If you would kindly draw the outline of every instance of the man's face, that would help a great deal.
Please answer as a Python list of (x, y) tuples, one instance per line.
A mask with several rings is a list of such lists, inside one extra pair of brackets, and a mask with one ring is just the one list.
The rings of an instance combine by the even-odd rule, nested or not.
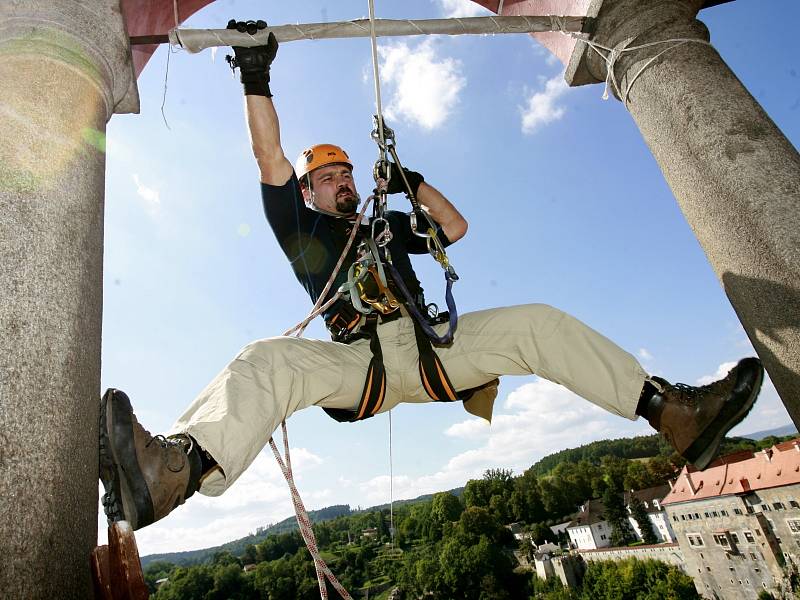
[[(350, 168), (346, 165), (329, 165), (314, 170), (310, 175), (313, 193), (313, 202), (316, 207), (322, 210), (347, 216), (354, 214), (358, 208), (359, 200)], [(307, 203), (312, 201), (311, 191), (304, 187), (303, 192), (304, 198)]]

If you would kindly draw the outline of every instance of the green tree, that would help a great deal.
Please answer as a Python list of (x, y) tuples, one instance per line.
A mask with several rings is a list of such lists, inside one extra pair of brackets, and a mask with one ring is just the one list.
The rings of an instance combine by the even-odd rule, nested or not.
[(463, 509), (459, 500), (456, 496), (448, 492), (435, 494), (432, 500), (430, 513), (431, 529), (435, 530), (434, 539), (438, 539), (441, 537), (444, 525), (458, 520)]
[(582, 600), (700, 600), (690, 577), (675, 567), (658, 561), (648, 560), (627, 559), (622, 561), (594, 562), (590, 563), (584, 576), (581, 592)]
[(603, 502), (605, 509), (604, 515), (606, 519), (612, 527), (612, 531), (611, 542), (613, 546), (624, 546), (634, 541), (634, 537), (629, 525), (627, 508), (626, 510), (622, 494), (616, 488), (608, 487), (603, 496)]
[(207, 593), (214, 585), (213, 569), (207, 565), (184, 568), (178, 567), (171, 573), (169, 583), (159, 588), (154, 596), (155, 600), (193, 600), (205, 597)]
[(246, 577), (241, 568), (236, 562), (223, 565), (218, 565), (213, 574), (213, 586), (205, 596), (205, 600), (255, 600), (258, 598), (256, 591), (250, 578)]
[(646, 544), (657, 544), (658, 538), (654, 530), (646, 509), (643, 502), (637, 497), (632, 495), (630, 503), (631, 515), (635, 520), (642, 535), (643, 542)]
[(540, 493), (538, 478), (533, 469), (528, 469), (519, 477), (514, 480), (514, 488), (509, 499), (509, 507), (515, 521), (521, 521), (527, 523), (532, 523), (544, 520), (546, 516)]
[(171, 573), (176, 567), (174, 564), (166, 561), (154, 561), (147, 566), (143, 573), (145, 582), (152, 595), (156, 590), (156, 582), (162, 579), (169, 578)]

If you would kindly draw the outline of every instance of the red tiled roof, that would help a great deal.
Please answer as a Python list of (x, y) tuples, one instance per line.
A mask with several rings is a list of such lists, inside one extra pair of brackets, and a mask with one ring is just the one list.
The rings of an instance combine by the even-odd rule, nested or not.
[(698, 471), (688, 466), (683, 468), (673, 485), (673, 490), (661, 501), (664, 505), (752, 491), (800, 483), (800, 437), (756, 453), (748, 452), (739, 452), (719, 459), (704, 471)]

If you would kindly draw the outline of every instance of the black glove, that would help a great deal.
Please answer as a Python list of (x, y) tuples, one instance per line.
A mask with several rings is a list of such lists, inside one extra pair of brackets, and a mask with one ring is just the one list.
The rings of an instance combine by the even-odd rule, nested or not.
[[(251, 47), (232, 46), (235, 56), (226, 55), (226, 59), (232, 69), (240, 68), (240, 79), (243, 85), (245, 95), (257, 95), (272, 97), (269, 85), (270, 77), (270, 66), (276, 55), (278, 48), (278, 43), (273, 33), (269, 32), (267, 45)], [(267, 27), (267, 23), (262, 20), (254, 21), (237, 21), (231, 18), (226, 29), (232, 29), (252, 35)]]
[[(391, 177), (388, 183), (387, 190), (388, 194), (404, 193), (407, 191), (404, 184), (403, 179), (396, 164), (391, 162), (390, 171)], [(412, 171), (403, 166), (403, 171), (413, 194), (416, 197), (420, 184), (424, 181), (424, 177), (420, 173)]]

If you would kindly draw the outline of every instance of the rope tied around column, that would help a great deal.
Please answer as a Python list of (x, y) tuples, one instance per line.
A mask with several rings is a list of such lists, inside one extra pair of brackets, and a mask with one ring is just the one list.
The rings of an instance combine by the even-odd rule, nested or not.
[[(713, 47), (709, 41), (693, 38), (673, 38), (632, 46), (636, 36), (627, 39), (613, 49), (565, 30), (562, 17), (550, 16), (555, 29), (585, 44), (603, 59), (607, 68), (604, 91), (602, 96), (603, 100), (609, 100), (609, 83), (612, 86), (617, 96), (627, 108), (630, 91), (641, 74), (665, 53), (688, 43), (699, 43)], [(662, 44), (671, 44), (651, 58), (642, 66), (630, 80), (624, 91), (620, 87), (615, 75), (614, 69), (617, 61), (622, 54), (655, 46)]]

